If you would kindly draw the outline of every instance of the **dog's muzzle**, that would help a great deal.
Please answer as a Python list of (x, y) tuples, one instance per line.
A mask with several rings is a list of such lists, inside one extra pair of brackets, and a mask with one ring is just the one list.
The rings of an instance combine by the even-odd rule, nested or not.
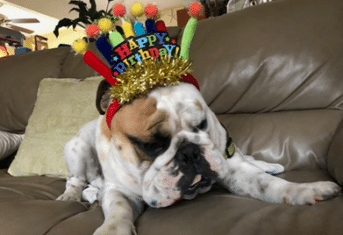
[(184, 175), (179, 181), (177, 185), (181, 192), (182, 198), (187, 199), (192, 199), (199, 193), (204, 193), (210, 190), (211, 186), (215, 182), (217, 178), (217, 174), (210, 170), (209, 163), (205, 160), (204, 156), (204, 152), (200, 146), (196, 144), (186, 141), (181, 143), (177, 152), (175, 156), (175, 160), (179, 167), (179, 171)]

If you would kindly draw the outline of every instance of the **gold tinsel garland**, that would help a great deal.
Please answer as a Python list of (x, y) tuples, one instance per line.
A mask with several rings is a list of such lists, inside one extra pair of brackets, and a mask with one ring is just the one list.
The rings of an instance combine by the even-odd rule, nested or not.
[(179, 57), (174, 58), (174, 57), (165, 56), (158, 59), (147, 60), (130, 67), (123, 73), (117, 76), (116, 79), (122, 85), (111, 87), (111, 96), (115, 99), (121, 104), (132, 101), (145, 95), (152, 89), (157, 86), (166, 86), (179, 84), (181, 76), (190, 73), (190, 68), (191, 64), (189, 61), (185, 61)]

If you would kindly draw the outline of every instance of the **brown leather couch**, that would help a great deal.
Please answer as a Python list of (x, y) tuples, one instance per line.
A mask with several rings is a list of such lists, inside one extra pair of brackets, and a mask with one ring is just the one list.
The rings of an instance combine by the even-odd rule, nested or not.
[[(229, 131), (236, 144), (245, 153), (269, 162), (276, 162), (285, 166), (287, 172), (277, 176), (295, 182), (311, 182), (321, 180), (334, 180), (343, 186), (343, 125), (341, 121), (343, 117), (343, 0), (281, 0), (275, 2), (252, 7), (245, 10), (199, 22), (191, 50), (194, 74), (201, 86), (201, 91), (209, 105)], [(264, 234), (343, 234), (343, 196), (312, 205), (295, 206), (266, 203), (256, 200), (232, 195), (216, 184), (211, 191), (190, 201), (181, 201), (170, 207), (162, 209), (148, 208), (136, 222), (138, 235), (190, 235), (231, 234), (235, 235)], [(11, 177), (6, 172), (6, 162), (1, 162), (0, 185), (0, 234), (9, 235), (20, 234), (31, 235), (91, 234), (103, 221), (101, 208), (88, 210), (89, 206), (83, 203), (54, 201), (64, 190), (65, 180), (41, 176), (29, 177)], [(94, 74), (67, 47), (30, 53), (0, 60), (0, 129), (19, 133), (24, 131), (33, 108), (39, 81), (45, 77), (68, 77), (83, 78)], [(173, 34), (177, 35), (180, 30), (174, 29)]]

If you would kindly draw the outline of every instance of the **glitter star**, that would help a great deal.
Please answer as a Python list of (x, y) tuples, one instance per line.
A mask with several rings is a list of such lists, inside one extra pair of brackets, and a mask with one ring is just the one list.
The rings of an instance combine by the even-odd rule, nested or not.
[(116, 56), (115, 56), (111, 58), (113, 59), (112, 60), (116, 62), (120, 59)]

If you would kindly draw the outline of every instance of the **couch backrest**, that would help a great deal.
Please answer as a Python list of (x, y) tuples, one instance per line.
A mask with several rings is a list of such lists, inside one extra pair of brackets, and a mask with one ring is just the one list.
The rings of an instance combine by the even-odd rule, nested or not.
[(33, 110), (36, 99), (39, 82), (44, 78), (50, 77), (53, 78), (58, 78), (60, 75), (62, 65), (66, 57), (70, 52), (70, 48), (60, 48), (54, 49), (33, 52), (2, 58), (0, 60), (0, 130), (19, 133), (23, 133), (26, 127), (29, 118)]
[(342, 118), (343, 102), (343, 0), (284, 0), (256, 6), (237, 12), (199, 22), (191, 49), (190, 58), (193, 62), (194, 75), (199, 81), (203, 95), (214, 112), (218, 114), (233, 136), (237, 144), (246, 153), (261, 159), (282, 163), (289, 169), (303, 167), (325, 167), (325, 158), (330, 141), (339, 122)]

